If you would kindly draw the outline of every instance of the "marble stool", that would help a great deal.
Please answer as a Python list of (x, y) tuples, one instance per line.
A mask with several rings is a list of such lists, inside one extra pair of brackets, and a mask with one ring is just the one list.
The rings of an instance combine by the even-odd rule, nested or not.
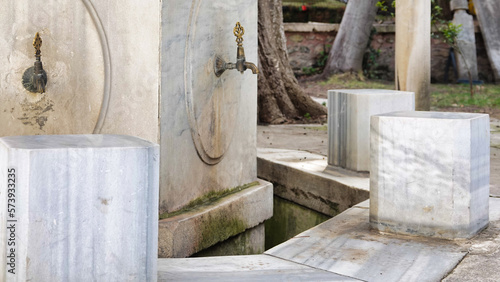
[(370, 128), (370, 115), (399, 111), (415, 110), (415, 96), (413, 92), (409, 92), (377, 89), (353, 89), (349, 90), (328, 90), (328, 164), (357, 171), (370, 171), (370, 144), (369, 140)]
[(489, 219), (490, 136), (489, 116), (485, 114), (405, 111), (371, 116), (371, 162), (370, 185), (370, 225), (379, 231), (422, 236), (452, 239), (459, 238), (470, 238), (487, 226)]

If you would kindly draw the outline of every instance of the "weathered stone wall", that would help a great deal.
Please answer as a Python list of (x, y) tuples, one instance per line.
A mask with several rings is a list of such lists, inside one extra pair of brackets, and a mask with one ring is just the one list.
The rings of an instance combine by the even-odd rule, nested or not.
[[(328, 53), (332, 45), (338, 30), (339, 24), (307, 23), (285, 23), (285, 32), (287, 39), (287, 46), (291, 65), (296, 75), (304, 75), (303, 68), (309, 68), (315, 66), (322, 52)], [(371, 44), (372, 48), (380, 50), (380, 54), (377, 60), (379, 67), (389, 70), (386, 77), (394, 78), (395, 56), (395, 29), (394, 25), (378, 24), (373, 27), (378, 31), (373, 37)], [(438, 39), (431, 39), (431, 78), (432, 82), (444, 82), (445, 68), (449, 53), (449, 46)], [(483, 40), (480, 30), (477, 27), (475, 31), (479, 79), (489, 82), (493, 82), (494, 78)], [(455, 76), (450, 66), (449, 73), (450, 81), (455, 81)]]

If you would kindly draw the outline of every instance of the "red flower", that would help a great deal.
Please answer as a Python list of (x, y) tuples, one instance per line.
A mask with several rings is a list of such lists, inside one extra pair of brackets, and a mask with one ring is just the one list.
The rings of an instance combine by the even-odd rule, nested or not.
[(307, 10), (307, 6), (306, 5), (302, 5), (302, 8), (301, 6), (302, 11), (306, 11)]

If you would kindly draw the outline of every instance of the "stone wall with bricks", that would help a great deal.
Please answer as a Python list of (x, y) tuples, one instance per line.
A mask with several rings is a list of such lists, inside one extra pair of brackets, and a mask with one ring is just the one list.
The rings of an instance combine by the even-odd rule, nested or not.
[[(339, 24), (315, 23), (285, 23), (285, 32), (287, 39), (287, 48), (289, 53), (290, 63), (296, 75), (304, 75), (304, 68), (311, 68), (316, 67), (320, 58), (329, 52), (339, 28)], [(393, 79), (394, 75), (395, 43), (395, 28), (394, 24), (374, 24), (376, 31), (371, 42), (371, 47), (376, 50), (380, 50), (377, 60), (378, 67), (384, 74), (382, 78)], [(444, 82), (445, 74), (445, 68), (449, 54), (449, 46), (440, 39), (432, 38), (431, 43), (431, 76), (432, 82)], [(489, 83), (494, 81), (491, 67), (480, 30), (476, 25), (475, 29), (479, 79)], [(449, 81), (455, 81), (455, 76), (451, 67), (449, 69)]]

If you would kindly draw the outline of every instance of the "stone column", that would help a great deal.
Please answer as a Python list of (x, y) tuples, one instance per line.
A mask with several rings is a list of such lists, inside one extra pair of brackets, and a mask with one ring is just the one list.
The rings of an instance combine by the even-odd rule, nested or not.
[(460, 49), (461, 55), (456, 51), (457, 64), (459, 77), (460, 80), (469, 80), (468, 70), (470, 71), (472, 80), (478, 80), (477, 57), (473, 17), (467, 13), (468, 7), (468, 0), (452, 0), (450, 3), (451, 8), (454, 12), (453, 24), (457, 25), (461, 25), (461, 32), (458, 34), (457, 43)]
[(430, 1), (412, 0), (397, 0), (396, 5), (396, 57), (395, 76), (396, 90), (415, 92), (416, 104), (416, 110), (430, 110), (430, 92), (429, 88), (430, 84), (430, 34), (431, 30), (430, 23), (430, 16), (431, 6)]
[(0, 281), (157, 281), (159, 149), (157, 145), (135, 137), (116, 135), (48, 135), (44, 136), (21, 136), (0, 138)]
[(487, 52), (493, 72), (496, 83), (500, 83), (500, 18), (497, 13), (500, 11), (500, 1), (495, 1), (473, 0), (474, 5), (484, 40)]

